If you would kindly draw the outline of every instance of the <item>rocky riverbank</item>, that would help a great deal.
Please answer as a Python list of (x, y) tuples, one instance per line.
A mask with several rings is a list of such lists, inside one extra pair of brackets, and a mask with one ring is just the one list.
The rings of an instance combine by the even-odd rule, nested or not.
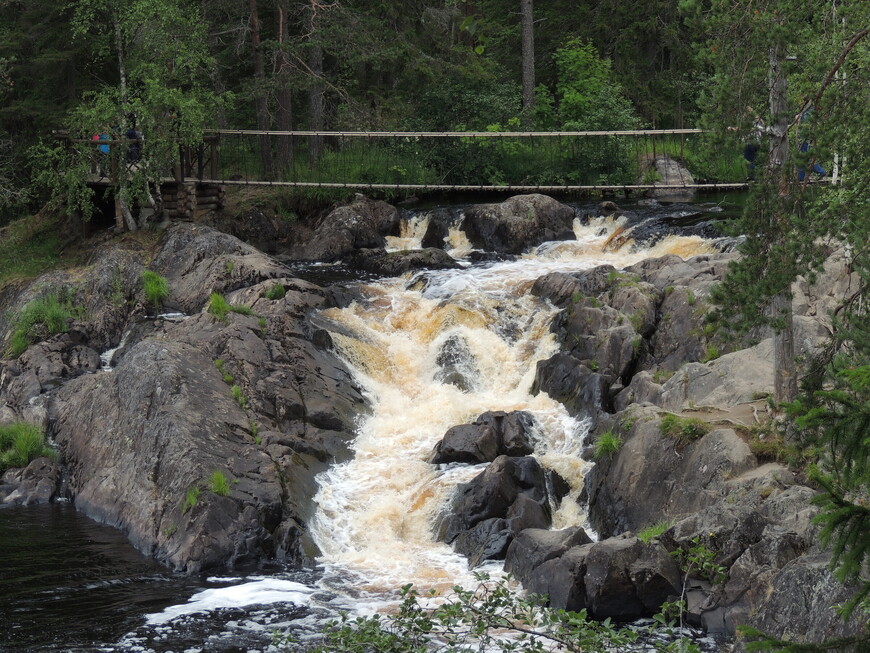
[[(121, 529), (138, 549), (178, 570), (192, 571), (275, 560), (308, 565), (318, 553), (307, 531), (318, 472), (349, 457), (357, 417), (368, 412), (367, 400), (332, 348), (332, 337), (316, 312), (356, 300), (353, 290), (318, 287), (294, 276), (290, 261), (342, 261), (349, 266), (382, 275), (459, 265), (443, 250), (450, 230), (461, 230), (472, 245), (498, 257), (514, 256), (546, 241), (573, 238), (572, 223), (591, 217), (546, 196), (531, 195), (434, 215), (421, 238), (424, 250), (386, 252), (386, 238), (400, 236), (403, 210), (361, 197), (311, 225), (290, 227), (265, 211), (250, 211), (234, 220), (215, 215), (208, 224), (177, 223), (151, 238), (116, 237), (97, 247), (88, 267), (46, 275), (5, 293), (4, 333), (11, 314), (37, 297), (64, 289), (81, 309), (65, 331), (32, 345), (19, 357), (0, 360), (0, 422), (29, 421), (52, 433), (61, 454), (59, 463), (41, 457), (25, 469), (7, 471), (0, 482), (0, 501), (5, 505), (45, 502), (66, 494), (84, 514)], [(428, 461), (433, 465), (492, 463), (478, 477), (460, 487), (435, 531), (476, 564), (501, 558), (529, 590), (549, 594), (551, 605), (625, 619), (653, 613), (664, 601), (686, 594), (690, 618), (712, 632), (733, 634), (736, 624), (748, 623), (773, 634), (814, 641), (855, 631), (859, 624), (841, 624), (830, 606), (848, 594), (827, 569), (828, 554), (819, 547), (810, 499), (815, 491), (784, 465), (757, 458), (759, 438), (773, 437), (765, 398), (773, 385), (769, 339), (732, 345), (709, 320), (708, 294), (735, 255), (724, 238), (713, 253), (689, 258), (655, 256), (621, 271), (607, 265), (572, 274), (554, 273), (540, 276), (530, 290), (561, 309), (552, 327), (561, 351), (539, 363), (533, 387), (595, 421), (584, 456), (598, 459), (581, 495), (598, 542), (581, 529), (549, 531), (552, 509), (568, 495), (563, 481), (532, 458), (534, 422), (528, 414), (491, 412), (449, 430)], [(813, 283), (796, 283), (797, 342), (802, 355), (821, 345), (829, 329), (828, 313), (853, 278), (833, 250), (824, 273)], [(658, 226), (631, 215), (609, 246), (649, 245), (670, 232), (712, 235), (709, 224)], [(720, 584), (685, 563), (692, 546), (710, 551), (727, 576)], [(150, 306), (139, 279), (146, 268), (166, 278), (171, 293), (162, 306)], [(444, 381), (462, 387), (462, 375), (444, 358)], [(239, 311), (210, 311), (213, 292)], [(635, 535), (654, 523), (664, 524), (656, 538), (641, 540)], [(606, 438), (619, 443), (606, 450), (599, 442)], [(240, 238), (268, 248), (269, 256)], [(619, 211), (604, 205), (594, 213)]]

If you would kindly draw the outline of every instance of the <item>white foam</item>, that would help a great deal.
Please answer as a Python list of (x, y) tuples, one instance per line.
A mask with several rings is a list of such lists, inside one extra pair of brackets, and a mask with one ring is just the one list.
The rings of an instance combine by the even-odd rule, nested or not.
[(160, 625), (186, 615), (211, 612), (223, 608), (232, 608), (279, 603), (292, 603), (296, 605), (310, 605), (310, 596), (314, 593), (315, 589), (293, 581), (265, 578), (231, 586), (204, 590), (192, 596), (187, 603), (168, 607), (163, 612), (146, 615), (146, 624), (151, 625)]

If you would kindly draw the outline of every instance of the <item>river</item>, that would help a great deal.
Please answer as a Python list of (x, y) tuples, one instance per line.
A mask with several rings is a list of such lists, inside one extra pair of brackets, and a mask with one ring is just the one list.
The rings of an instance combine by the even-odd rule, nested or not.
[[(515, 260), (470, 264), (460, 270), (428, 272), (412, 277), (363, 282), (364, 301), (320, 314), (321, 325), (330, 325), (336, 352), (350, 365), (374, 409), (359, 425), (353, 459), (320, 475), (312, 533), (322, 553), (317, 570), (301, 571), (271, 567), (198, 577), (173, 574), (134, 551), (118, 532), (79, 515), (70, 504), (0, 511), (0, 651), (266, 651), (274, 631), (293, 630), (302, 642), (316, 637), (324, 622), (342, 610), (365, 614), (394, 605), (398, 588), (407, 583), (440, 591), (476, 582), (463, 558), (432, 538), (433, 526), (455, 487), (480, 472), (483, 466), (432, 466), (424, 461), (447, 429), (491, 410), (526, 410), (536, 417), (535, 456), (569, 482), (572, 492), (555, 514), (554, 527), (585, 524), (585, 517), (576, 500), (589, 464), (579, 456), (588, 423), (569, 416), (562, 405), (543, 394), (530, 395), (536, 363), (556, 352), (558, 345), (548, 329), (556, 309), (528, 293), (535, 279), (548, 272), (581, 270), (608, 263), (620, 269), (648, 257), (672, 253), (685, 257), (715, 251), (712, 240), (696, 235), (670, 235), (642, 248), (628, 239), (615, 246), (612, 236), (625, 228), (626, 218), (597, 218), (575, 221), (576, 240), (543, 245)], [(722, 217), (721, 205), (636, 206), (637, 219), (692, 225)], [(421, 210), (388, 245), (395, 250), (418, 246), (428, 216)], [(439, 355), (448, 346), (463, 352), (456, 365), (464, 380), (462, 389), (446, 381)], [(465, 260), (472, 250), (461, 232), (451, 230), (447, 246), (456, 259)], [(497, 576), (499, 565), (487, 567)]]

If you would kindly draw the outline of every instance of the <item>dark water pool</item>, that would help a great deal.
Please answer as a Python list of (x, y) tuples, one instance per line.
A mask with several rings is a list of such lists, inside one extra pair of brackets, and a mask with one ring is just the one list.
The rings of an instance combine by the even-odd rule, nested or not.
[(120, 531), (97, 523), (78, 513), (68, 503), (48, 506), (0, 509), (0, 651), (92, 651), (100, 644), (114, 641), (142, 623), (143, 614), (156, 612), (191, 595), (204, 586), (199, 578), (174, 574), (136, 551)]

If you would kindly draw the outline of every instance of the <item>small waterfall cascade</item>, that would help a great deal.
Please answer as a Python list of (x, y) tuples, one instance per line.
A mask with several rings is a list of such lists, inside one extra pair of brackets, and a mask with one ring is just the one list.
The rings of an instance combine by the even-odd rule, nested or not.
[[(536, 456), (544, 467), (555, 470), (572, 488), (554, 516), (554, 528), (586, 524), (577, 500), (589, 464), (579, 456), (589, 424), (570, 416), (562, 405), (544, 394), (530, 394), (537, 362), (552, 356), (559, 346), (549, 328), (557, 309), (529, 293), (534, 280), (549, 272), (572, 272), (608, 263), (620, 269), (645, 258), (671, 253), (687, 256), (714, 251), (702, 238), (667, 236), (650, 249), (636, 249), (621, 218), (601, 218), (585, 224), (575, 220), (576, 241), (547, 243), (516, 260), (378, 281), (364, 287), (365, 299), (343, 309), (331, 309), (320, 314), (328, 329), (330, 324), (336, 351), (349, 365), (371, 401), (374, 413), (360, 422), (353, 459), (320, 475), (312, 533), (321, 550), (327, 582), (341, 586), (349, 583), (372, 598), (386, 596), (408, 582), (422, 589), (445, 590), (455, 585), (475, 582), (464, 558), (433, 538), (434, 525), (448, 505), (455, 487), (480, 473), (485, 465), (434, 466), (425, 462), (433, 448), (451, 426), (472, 422), (485, 411), (527, 411), (537, 419)], [(419, 234), (422, 222), (407, 227), (409, 233)], [(445, 361), (450, 361), (451, 374), (444, 374)]]

